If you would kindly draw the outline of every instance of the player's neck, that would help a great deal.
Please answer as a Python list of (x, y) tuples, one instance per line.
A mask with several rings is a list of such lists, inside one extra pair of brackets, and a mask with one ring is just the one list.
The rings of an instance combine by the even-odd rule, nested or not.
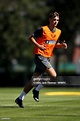
[(56, 30), (56, 27), (51, 27), (53, 26), (48, 25), (49, 29), (53, 32), (57, 31)]

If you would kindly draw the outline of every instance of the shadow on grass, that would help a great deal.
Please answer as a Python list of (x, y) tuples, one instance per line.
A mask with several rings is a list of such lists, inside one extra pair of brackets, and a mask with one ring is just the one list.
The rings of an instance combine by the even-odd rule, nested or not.
[(17, 106), (0, 106), (0, 108), (20, 108)]

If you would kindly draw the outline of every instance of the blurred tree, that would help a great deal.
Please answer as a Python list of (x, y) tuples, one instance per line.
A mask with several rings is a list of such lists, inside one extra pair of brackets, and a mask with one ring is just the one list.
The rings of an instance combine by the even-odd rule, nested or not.
[(68, 51), (69, 55), (71, 55), (72, 49), (72, 38), (76, 30), (80, 28), (80, 14), (80, 10), (79, 6), (80, 2), (79, 0), (73, 0), (69, 1), (63, 0), (41, 0), (40, 1), (38, 0), (32, 1), (34, 0), (0, 0), (0, 66), (4, 66), (7, 68), (9, 67), (11, 60), (11, 59), (15, 58), (19, 60), (19, 63), (23, 63), (24, 65), (24, 59), (25, 57), (27, 62), (27, 57), (30, 58), (32, 58), (33, 49), (33, 45), (29, 43), (27, 37), (37, 28), (42, 25), (46, 22), (48, 13), (52, 10), (57, 11), (60, 13), (60, 18), (59, 29), (60, 27), (63, 32), (63, 36), (62, 39), (66, 39), (66, 40), (70, 46), (69, 47), (67, 51)]
[[(23, 0), (1, 0), (0, 3), (0, 64), (1, 66), (4, 65), (8, 67), (9, 67), (8, 62), (10, 63), (11, 59), (15, 58), (19, 59), (19, 62), (22, 63), (23, 58), (28, 56), (28, 59), (30, 56), (30, 58), (32, 57), (33, 49), (33, 45), (31, 44), (27, 41), (27, 37), (33, 32), (33, 30), (37, 28), (41, 22), (41, 20), (43, 20), (45, 19), (45, 15), (49, 9), (46, 5), (46, 3), (42, 1), (37, 1), (37, 0), (33, 2), (32, 0), (27, 0), (29, 1)], [(44, 10), (44, 14), (43, 13)]]

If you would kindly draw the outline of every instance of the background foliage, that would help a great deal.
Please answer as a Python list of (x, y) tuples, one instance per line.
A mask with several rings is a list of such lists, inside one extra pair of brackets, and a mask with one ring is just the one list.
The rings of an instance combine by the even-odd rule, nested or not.
[[(74, 43), (73, 41), (75, 32), (80, 29), (80, 1), (78, 0), (73, 0), (69, 1), (63, 0), (40, 0), (41, 1), (35, 0), (36, 1), (30, 0), (0, 0), (0, 67), (2, 68), (4, 67), (6, 71), (9, 71), (9, 74), (11, 70), (10, 70), (12, 63), (14, 63), (16, 62), (12, 60), (16, 59), (17, 60), (19, 64), (26, 65), (28, 67), (32, 64), (33, 54), (33, 46), (28, 40), (28, 36), (34, 32), (34, 30), (43, 25), (45, 25), (47, 18), (48, 13), (52, 10), (56, 11), (60, 13), (60, 21), (58, 27), (59, 28), (62, 30), (62, 40), (64, 40), (65, 39), (69, 46), (67, 52), (68, 57), (69, 55), (69, 59), (71, 59), (71, 56), (73, 48)], [(28, 69), (29, 72), (29, 68), (28, 68)]]

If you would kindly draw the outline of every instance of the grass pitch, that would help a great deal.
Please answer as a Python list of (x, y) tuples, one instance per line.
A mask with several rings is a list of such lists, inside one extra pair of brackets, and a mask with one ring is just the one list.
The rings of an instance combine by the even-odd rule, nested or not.
[(0, 121), (6, 121), (4, 120), (11, 121), (80, 121), (80, 88), (53, 88), (48, 88), (44, 87), (40, 92), (40, 102), (35, 102), (32, 97), (32, 91), (29, 92), (26, 96), (23, 102), (25, 107), (26, 108), (19, 108), (18, 105), (16, 105), (14, 101), (16, 97), (18, 97), (21, 92), (23, 88), (0, 88)]

